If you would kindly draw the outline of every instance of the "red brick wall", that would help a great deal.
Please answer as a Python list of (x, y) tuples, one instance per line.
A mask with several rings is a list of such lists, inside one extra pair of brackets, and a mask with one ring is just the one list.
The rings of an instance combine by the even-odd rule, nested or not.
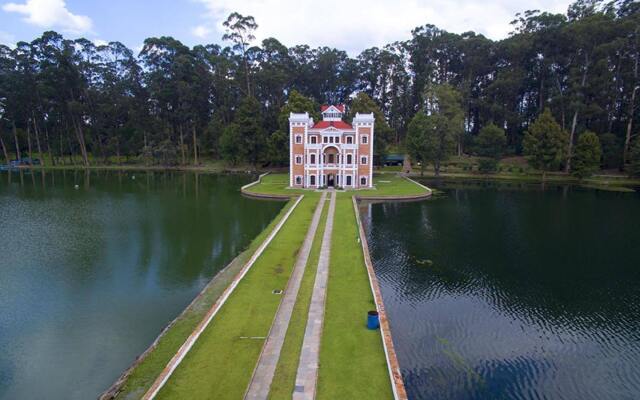
[[(363, 175), (367, 177), (367, 187), (369, 184), (369, 176), (372, 162), (370, 154), (371, 146), (372, 142), (371, 137), (371, 127), (361, 127), (357, 129), (358, 135), (358, 169), (358, 174), (356, 182), (359, 188), (360, 186), (360, 177)], [(361, 160), (362, 156), (367, 156), (367, 165), (361, 165)], [(366, 144), (362, 144), (361, 139), (362, 135), (366, 135), (368, 139)]]
[[(302, 176), (302, 181), (304, 185), (304, 136), (305, 128), (302, 126), (296, 126), (292, 127), (291, 138), (291, 147), (292, 151), (291, 154), (293, 162), (292, 172), (291, 172), (294, 177), (293, 184), (294, 182), (294, 186), (299, 186), (295, 184), (295, 176), (298, 175)], [(295, 155), (301, 155), (302, 159), (302, 164), (299, 165), (295, 164)], [(295, 143), (295, 137), (296, 133), (302, 135), (302, 143)], [(298, 185), (301, 187), (303, 185)]]

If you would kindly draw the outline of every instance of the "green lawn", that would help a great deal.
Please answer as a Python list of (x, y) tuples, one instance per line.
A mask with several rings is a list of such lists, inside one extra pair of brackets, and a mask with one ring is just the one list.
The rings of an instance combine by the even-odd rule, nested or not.
[(282, 296), (271, 293), (275, 289), (285, 288), (320, 195), (309, 191), (285, 224), (233, 293), (158, 394), (158, 399), (237, 399), (242, 398), (250, 380), (264, 342), (264, 338), (268, 333)]
[(274, 378), (271, 387), (269, 398), (275, 400), (290, 400), (294, 389), (297, 370), (307, 321), (309, 307), (313, 290), (319, 257), (328, 209), (328, 201), (324, 208), (312, 247), (291, 319), (289, 325)]
[(360, 242), (355, 213), (353, 209), (351, 195), (347, 193), (338, 195), (336, 207), (333, 233), (324, 325), (321, 346), (317, 399), (389, 399), (393, 397), (380, 331), (366, 329), (367, 312), (376, 308), (369, 282)]
[(391, 197), (412, 196), (421, 195), (427, 193), (427, 190), (421, 186), (397, 174), (391, 173), (383, 174), (374, 175), (374, 188), (354, 191), (347, 191), (347, 193), (351, 193), (356, 195), (360, 198), (375, 197)]
[[(361, 198), (370, 197), (412, 196), (423, 194), (427, 191), (422, 187), (394, 173), (374, 174), (374, 188), (370, 189), (352, 190), (345, 191), (345, 193), (354, 194)], [(249, 188), (248, 192), (263, 194), (290, 195), (301, 193), (314, 193), (309, 189), (287, 189), (289, 182), (289, 174), (268, 174), (262, 178), (260, 183)]]

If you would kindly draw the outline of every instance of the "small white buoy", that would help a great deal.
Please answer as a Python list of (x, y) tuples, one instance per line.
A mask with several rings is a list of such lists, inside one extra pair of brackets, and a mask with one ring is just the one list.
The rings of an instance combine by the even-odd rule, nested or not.
[(132, 177), (132, 180), (135, 180), (136, 178), (134, 174)]
[(79, 185), (77, 183), (74, 187), (74, 189), (77, 189), (75, 190), (79, 189)]

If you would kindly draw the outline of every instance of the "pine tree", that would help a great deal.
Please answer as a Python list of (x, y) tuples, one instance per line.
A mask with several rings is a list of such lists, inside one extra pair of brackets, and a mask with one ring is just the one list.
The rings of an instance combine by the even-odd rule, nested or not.
[(239, 130), (237, 125), (232, 123), (226, 126), (219, 140), (220, 153), (223, 159), (233, 165), (237, 165), (241, 158), (242, 140)]
[(504, 152), (506, 144), (506, 136), (505, 131), (494, 124), (490, 123), (482, 128), (476, 140), (477, 152), (480, 156), (488, 158), (480, 160), (480, 172), (493, 172), (497, 170), (498, 163)]
[(602, 151), (599, 139), (595, 133), (588, 131), (586, 131), (579, 136), (573, 157), (572, 174), (580, 179), (583, 179), (592, 175), (599, 169)]
[(242, 145), (241, 152), (243, 159), (251, 164), (255, 168), (260, 160), (264, 160), (266, 145), (266, 136), (264, 128), (260, 103), (253, 97), (245, 97), (242, 101), (236, 113), (234, 122), (237, 126), (238, 132), (240, 136)]
[(427, 161), (427, 150), (425, 134), (427, 129), (428, 119), (427, 115), (420, 111), (414, 115), (408, 126), (408, 129), (406, 139), (406, 149), (413, 162), (419, 162), (421, 166), (421, 177), (424, 173), (424, 168)]
[(568, 143), (568, 136), (556, 121), (548, 108), (531, 124), (525, 135), (523, 141), (524, 154), (528, 157), (528, 161), (531, 166), (540, 170), (543, 172), (543, 182), (546, 178), (547, 171), (557, 170), (566, 158)]

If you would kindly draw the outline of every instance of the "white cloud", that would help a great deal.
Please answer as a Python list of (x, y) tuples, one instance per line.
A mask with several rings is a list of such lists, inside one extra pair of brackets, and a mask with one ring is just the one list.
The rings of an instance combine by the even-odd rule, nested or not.
[(92, 41), (95, 46), (105, 46), (109, 44), (109, 42), (101, 39), (93, 39)]
[(14, 3), (8, 3), (2, 6), (2, 9), (7, 12), (13, 12), (24, 15), (24, 21), (30, 24), (43, 28), (59, 28), (66, 32), (79, 34), (91, 32), (93, 22), (88, 16), (73, 14), (68, 10), (64, 0), (27, 0), (24, 4)]
[(273, 36), (288, 46), (299, 44), (308, 44), (312, 46), (329, 46), (347, 50), (353, 55), (368, 47), (381, 46), (395, 41), (408, 39), (413, 28), (430, 23), (451, 32), (460, 33), (471, 30), (493, 39), (505, 38), (512, 29), (509, 22), (514, 19), (515, 13), (530, 9), (537, 9), (554, 12), (565, 12), (571, 0), (488, 0), (484, 1), (472, 0), (383, 0), (354, 0), (336, 3), (307, 0), (195, 0), (207, 8), (206, 18), (216, 27), (217, 33), (221, 35), (225, 31), (221, 24), (233, 10), (254, 17), (259, 26), (256, 36), (259, 40)]
[(191, 33), (195, 36), (201, 39), (205, 38), (211, 34), (212, 30), (206, 26), (202, 25), (200, 25), (193, 28), (192, 27)]

